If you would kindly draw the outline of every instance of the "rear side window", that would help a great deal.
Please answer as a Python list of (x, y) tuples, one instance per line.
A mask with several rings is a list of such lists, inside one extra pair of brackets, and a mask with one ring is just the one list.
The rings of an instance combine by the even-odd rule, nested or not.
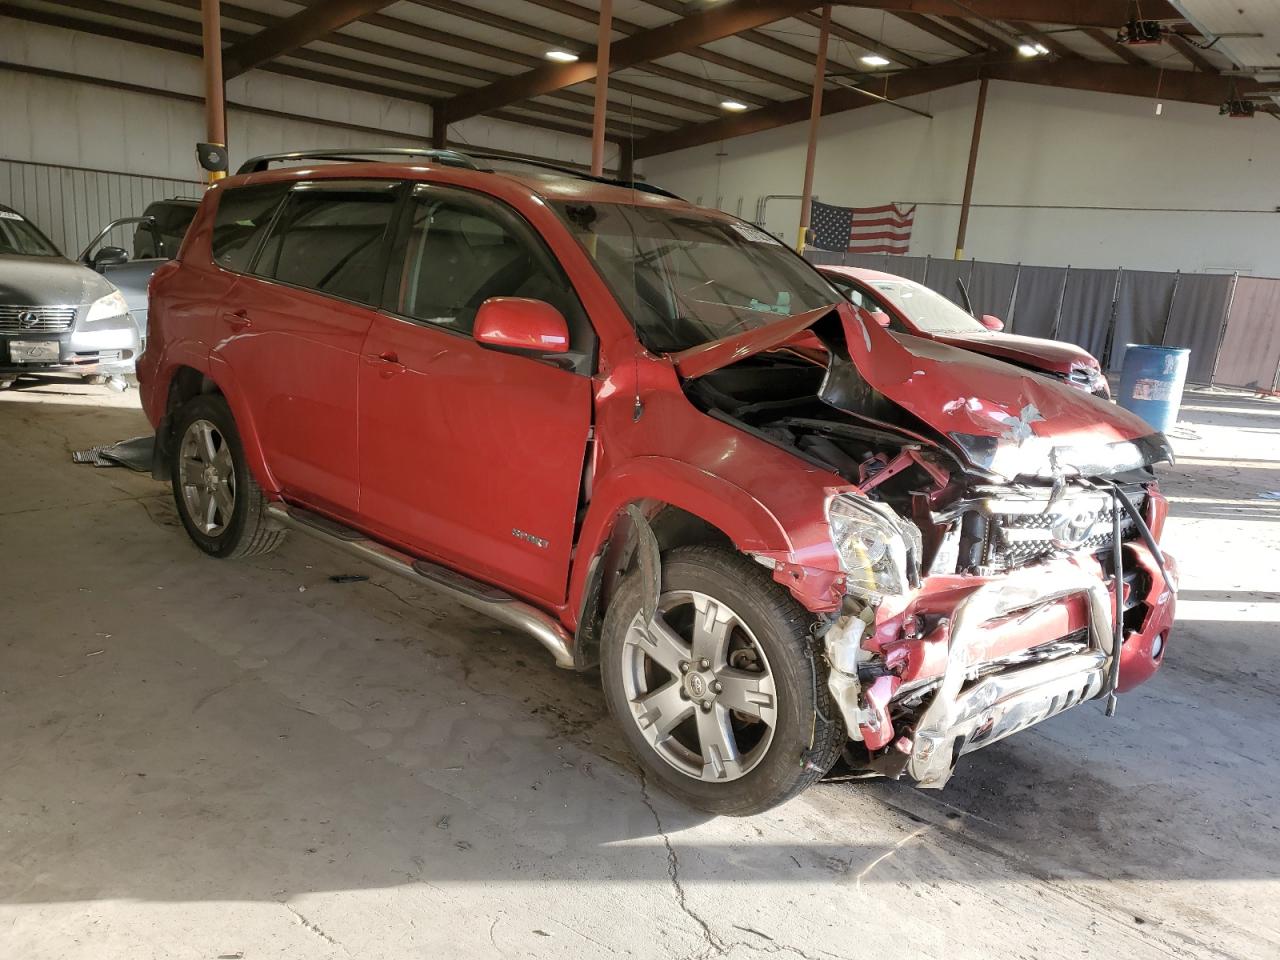
[(212, 241), (213, 260), (220, 266), (231, 271), (247, 272), (254, 254), (278, 206), (291, 187), (287, 182), (227, 189), (221, 196), (215, 216)]
[(380, 295), (383, 281), (383, 243), (395, 209), (397, 197), (396, 183), (370, 182), (365, 183), (304, 185), (291, 192), (252, 270), (255, 274), (355, 302), (372, 303)]

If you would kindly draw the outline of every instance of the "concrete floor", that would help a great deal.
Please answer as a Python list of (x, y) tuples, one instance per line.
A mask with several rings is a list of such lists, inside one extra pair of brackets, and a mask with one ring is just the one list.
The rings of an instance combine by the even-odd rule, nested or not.
[[(1280, 489), (1280, 403), (1217, 392), (1189, 393), (1175, 441), (1183, 462), (1163, 473), (1175, 512), (1166, 543), (1184, 569), (1181, 618), (1165, 668), (1109, 721), (1091, 704), (968, 758), (944, 793), (921, 793), (893, 783), (821, 785), (785, 807), (746, 821), (697, 817), (645, 785), (604, 713), (596, 679), (557, 671), (536, 645), (300, 537), (271, 557), (237, 564), (203, 558), (184, 537), (165, 486), (124, 470), (72, 465), (69, 451), (146, 432), (136, 396), (49, 378), (0, 396), (0, 798), (0, 958), (113, 958), (702, 957), (1071, 958), (1280, 957), (1280, 646), (1280, 501), (1259, 496)], [(368, 573), (369, 583), (332, 584), (330, 574)]]

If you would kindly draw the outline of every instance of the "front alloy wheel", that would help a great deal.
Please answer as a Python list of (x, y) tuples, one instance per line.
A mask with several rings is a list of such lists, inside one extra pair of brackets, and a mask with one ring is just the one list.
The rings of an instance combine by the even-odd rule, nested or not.
[(729, 605), (700, 592), (671, 591), (662, 596), (653, 622), (645, 624), (642, 612), (634, 616), (623, 647), (623, 685), (633, 720), (656, 755), (680, 772), (705, 781), (730, 781), (748, 774), (767, 754), (777, 722), (776, 695), (768, 661), (751, 631)]
[(652, 623), (644, 618), (640, 575), (626, 576), (609, 601), (601, 633), (600, 663), (606, 701), (627, 742), (651, 776), (682, 801), (715, 814), (744, 815), (764, 811), (798, 794), (830, 769), (846, 742), (843, 722), (827, 691), (825, 667), (809, 629), (815, 619), (760, 565), (729, 548), (699, 545), (675, 548), (663, 553), (661, 589)]

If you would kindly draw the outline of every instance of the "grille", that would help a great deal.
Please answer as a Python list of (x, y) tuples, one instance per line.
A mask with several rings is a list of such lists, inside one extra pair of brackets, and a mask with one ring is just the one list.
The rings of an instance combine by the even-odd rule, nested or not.
[[(989, 509), (986, 539), (983, 554), (983, 567), (1003, 571), (1024, 566), (1055, 555), (1084, 551), (1092, 554), (1111, 546), (1113, 518), (1118, 508), (1120, 515), (1121, 540), (1126, 542), (1138, 536), (1137, 528), (1122, 507), (1117, 507), (1109, 496), (1067, 498), (1056, 503), (1045, 513), (1045, 502), (988, 500)], [(1138, 491), (1129, 493), (1141, 513), (1146, 498)]]
[(7, 333), (59, 332), (69, 330), (75, 322), (76, 306), (20, 306), (0, 305), (0, 331)]

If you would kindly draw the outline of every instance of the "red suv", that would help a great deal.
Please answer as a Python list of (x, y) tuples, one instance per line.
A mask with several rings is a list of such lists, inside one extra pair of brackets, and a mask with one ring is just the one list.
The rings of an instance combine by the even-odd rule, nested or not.
[(272, 550), (290, 528), (309, 533), (535, 636), (563, 668), (600, 667), (607, 705), (652, 776), (688, 803), (723, 814), (756, 813), (795, 795), (842, 760), (851, 770), (942, 786), (960, 756), (1083, 702), (1125, 690), (1151, 677), (1167, 649), (1177, 573), (1157, 545), (1167, 508), (1151, 470), (1169, 448), (1143, 421), (1085, 393), (988, 358), (887, 330), (843, 297), (797, 255), (751, 224), (653, 190), (472, 155), (401, 150), (381, 162), (317, 153), (258, 159), (207, 192), (176, 261), (157, 270), (150, 289), (152, 336), (139, 370), (145, 409), (156, 430), (156, 473), (169, 477), (189, 537), (211, 556), (239, 558)]

